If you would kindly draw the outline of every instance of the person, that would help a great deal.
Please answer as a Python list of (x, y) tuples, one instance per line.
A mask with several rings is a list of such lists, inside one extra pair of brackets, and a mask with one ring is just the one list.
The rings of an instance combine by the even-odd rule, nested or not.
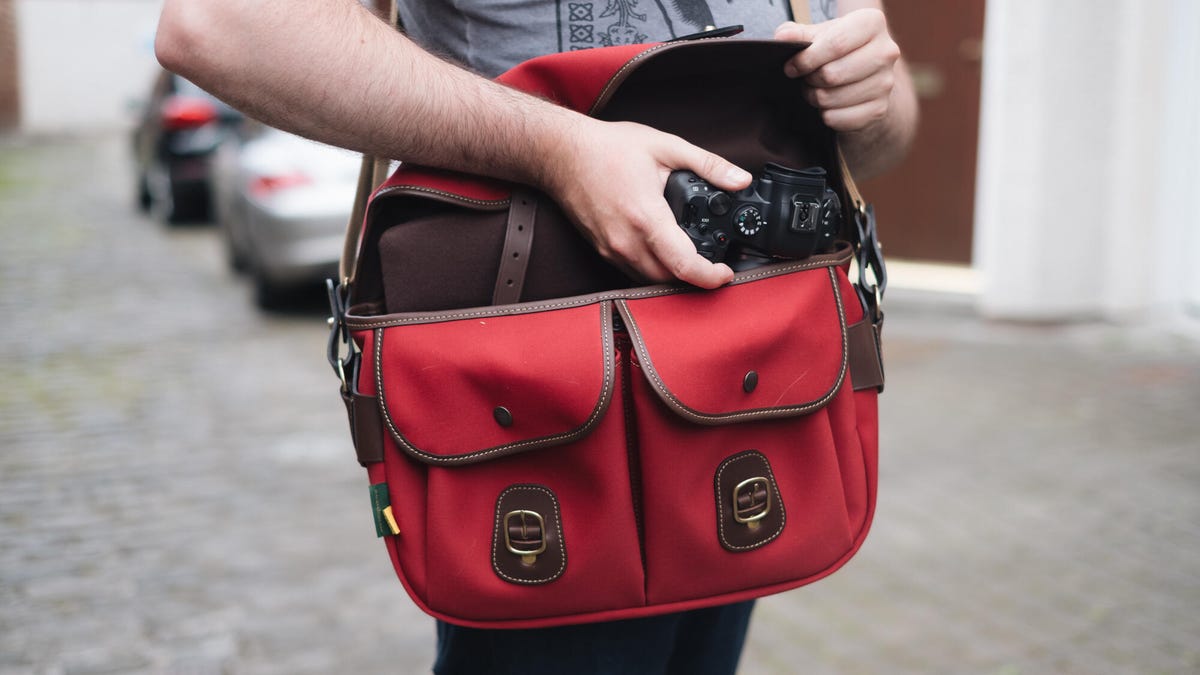
[[(727, 283), (733, 274), (728, 265), (706, 261), (674, 221), (662, 195), (670, 171), (687, 168), (722, 189), (737, 190), (751, 183), (750, 172), (672, 135), (634, 123), (599, 121), (500, 85), (488, 79), (520, 61), (551, 51), (667, 39), (713, 26), (744, 24), (750, 37), (812, 42), (784, 66), (787, 76), (804, 80), (807, 98), (837, 133), (853, 173), (860, 178), (879, 173), (902, 159), (914, 137), (918, 109), (911, 81), (878, 0), (812, 0), (814, 24), (793, 23), (784, 0), (680, 0), (652, 3), (635, 0), (535, 0), (498, 4), (477, 0), (400, 0), (407, 35), (396, 31), (355, 0), (165, 0), (155, 44), (159, 62), (262, 122), (323, 142), (383, 157), (490, 176), (535, 186), (555, 200), (605, 259), (648, 281), (680, 281), (710, 289)], [(438, 624), (437, 673), (732, 673), (737, 667), (753, 603), (738, 604), (643, 619), (526, 631), (489, 631)]]

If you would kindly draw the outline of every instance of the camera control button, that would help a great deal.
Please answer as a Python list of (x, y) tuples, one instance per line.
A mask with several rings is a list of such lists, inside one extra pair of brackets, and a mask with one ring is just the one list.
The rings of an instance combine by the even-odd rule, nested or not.
[(746, 207), (739, 211), (734, 217), (734, 221), (740, 233), (745, 236), (753, 236), (762, 228), (763, 222), (761, 213), (755, 207)]
[(732, 206), (732, 201), (728, 194), (721, 192), (717, 192), (709, 197), (708, 202), (709, 209), (714, 216), (722, 216), (729, 212)]

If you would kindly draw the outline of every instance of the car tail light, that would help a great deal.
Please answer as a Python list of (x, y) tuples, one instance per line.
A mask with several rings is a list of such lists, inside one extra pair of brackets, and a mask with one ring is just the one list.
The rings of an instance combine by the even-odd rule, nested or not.
[(178, 130), (198, 128), (216, 120), (218, 113), (217, 108), (214, 103), (204, 98), (184, 96), (173, 96), (164, 100), (161, 109), (161, 116), (162, 126), (168, 130)]
[(264, 197), (283, 189), (295, 187), (312, 183), (311, 177), (302, 172), (297, 171), (289, 173), (273, 175), (261, 175), (252, 179), (249, 185), (249, 190), (254, 196)]

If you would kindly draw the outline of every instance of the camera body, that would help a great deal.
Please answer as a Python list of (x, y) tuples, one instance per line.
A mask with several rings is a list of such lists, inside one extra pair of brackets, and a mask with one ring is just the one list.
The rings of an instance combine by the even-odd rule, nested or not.
[(797, 170), (768, 162), (759, 177), (746, 189), (731, 193), (719, 190), (690, 171), (675, 171), (668, 178), (664, 195), (678, 223), (693, 241), (699, 253), (713, 262), (721, 262), (740, 254), (785, 258), (804, 258), (816, 252), (831, 249), (841, 227), (841, 204), (835, 192), (827, 187), (825, 169), (816, 167)]

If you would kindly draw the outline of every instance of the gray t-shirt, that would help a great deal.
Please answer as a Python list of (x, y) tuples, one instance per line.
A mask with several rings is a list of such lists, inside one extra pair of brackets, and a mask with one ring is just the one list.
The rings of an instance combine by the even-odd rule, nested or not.
[[(791, 18), (789, 0), (399, 0), (399, 13), (408, 36), (431, 51), (453, 59), (485, 75), (494, 76), (527, 59), (546, 54), (596, 47), (662, 41), (718, 27), (740, 24), (746, 29), (739, 37), (770, 38), (777, 26)], [(836, 15), (836, 0), (809, 0), (813, 22), (823, 21)]]

